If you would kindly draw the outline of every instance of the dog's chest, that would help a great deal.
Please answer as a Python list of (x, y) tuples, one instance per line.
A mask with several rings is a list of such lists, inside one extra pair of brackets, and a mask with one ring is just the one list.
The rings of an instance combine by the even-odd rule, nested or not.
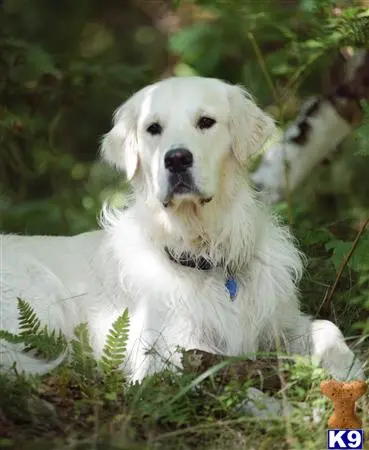
[(178, 346), (186, 348), (194, 348), (237, 355), (242, 352), (255, 351), (255, 342), (257, 338), (259, 325), (254, 318), (254, 303), (250, 302), (249, 287), (246, 278), (247, 274), (231, 279), (226, 276), (223, 268), (216, 268), (208, 270), (200, 270), (183, 266), (170, 260), (164, 250), (141, 238), (133, 240), (121, 239), (120, 246), (114, 246), (115, 256), (118, 260), (119, 274), (119, 290), (123, 302), (127, 304), (132, 319), (131, 333), (133, 342), (143, 340), (147, 341), (156, 340), (159, 335), (165, 344), (172, 348)]
[(221, 268), (204, 271), (183, 267), (174, 262), (164, 261), (163, 266), (155, 268), (156, 276), (147, 272), (141, 278), (141, 293), (136, 291), (137, 304), (144, 304), (143, 309), (147, 309), (146, 319), (137, 321), (144, 328), (154, 330), (163, 337), (164, 341), (171, 347), (181, 346), (185, 348), (197, 348), (209, 351), (236, 355), (244, 352), (255, 351), (255, 342), (248, 337), (248, 320), (245, 316), (244, 309), (245, 297), (247, 292), (244, 280), (226, 276)]

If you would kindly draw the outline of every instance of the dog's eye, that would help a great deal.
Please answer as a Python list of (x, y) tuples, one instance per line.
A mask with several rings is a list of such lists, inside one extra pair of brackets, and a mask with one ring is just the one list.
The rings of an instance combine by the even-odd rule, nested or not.
[(216, 120), (212, 118), (205, 116), (201, 116), (197, 123), (197, 127), (201, 129), (208, 129), (212, 127), (216, 122)]
[(158, 135), (162, 133), (162, 127), (158, 122), (154, 122), (147, 127), (146, 131), (152, 135)]

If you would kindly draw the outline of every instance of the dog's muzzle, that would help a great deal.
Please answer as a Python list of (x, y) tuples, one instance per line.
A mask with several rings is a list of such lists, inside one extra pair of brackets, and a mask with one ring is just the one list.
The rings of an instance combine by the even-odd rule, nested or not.
[(191, 172), (191, 169), (193, 165), (193, 155), (188, 149), (181, 147), (168, 150), (164, 157), (164, 166), (168, 173), (167, 175), (168, 191), (165, 203), (169, 203), (175, 195), (198, 194), (198, 190), (195, 185)]
[(164, 160), (164, 166), (167, 171), (167, 175), (168, 191), (163, 203), (166, 208), (175, 196), (193, 196), (199, 198), (201, 204), (209, 202), (212, 198), (204, 198), (204, 197), (197, 186), (193, 178), (191, 170), (193, 166), (193, 154), (187, 148), (181, 147), (171, 149), (165, 153)]

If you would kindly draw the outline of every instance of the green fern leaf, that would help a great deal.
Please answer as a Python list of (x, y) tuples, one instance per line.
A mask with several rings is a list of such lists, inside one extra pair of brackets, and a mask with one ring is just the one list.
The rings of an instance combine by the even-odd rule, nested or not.
[(369, 17), (356, 14), (353, 18), (351, 15), (345, 16), (345, 15), (332, 19), (324, 31), (328, 33), (328, 37), (336, 40), (336, 44), (358, 47), (366, 47), (369, 42)]
[(18, 299), (18, 316), (20, 331), (18, 335), (12, 334), (5, 330), (0, 330), (0, 338), (14, 344), (22, 343), (24, 346), (24, 351), (27, 352), (34, 351), (36, 356), (45, 359), (52, 359), (57, 357), (65, 350), (67, 343), (65, 336), (59, 330), (58, 335), (55, 331), (49, 332), (46, 325), (41, 329), (41, 323), (35, 312), (28, 302), (19, 298)]
[(55, 331), (49, 332), (46, 325), (36, 334), (22, 335), (23, 341), (25, 345), (24, 351), (28, 352), (34, 350), (37, 356), (48, 360), (56, 358), (58, 356), (66, 349), (67, 343), (65, 336), (59, 331), (57, 335)]
[(87, 323), (82, 323), (76, 326), (74, 332), (76, 338), (71, 341), (71, 363), (74, 370), (78, 375), (84, 377), (82, 378), (90, 379), (93, 377), (94, 371), (97, 365), (93, 354), (93, 350), (90, 343), (89, 335)]
[(109, 331), (103, 351), (103, 355), (100, 362), (103, 371), (107, 373), (118, 370), (121, 365), (124, 361), (126, 356), (128, 338), (129, 328), (129, 320), (128, 309), (125, 309), (122, 315), (118, 317), (112, 325), (112, 327)]
[(37, 316), (35, 312), (28, 302), (17, 297), (18, 303), (19, 321), (20, 331), (20, 335), (23, 336), (37, 335), (38, 332), (41, 326), (41, 323)]
[(344, 38), (346, 45), (350, 45), (358, 47), (366, 47), (369, 42), (369, 17), (363, 16), (365, 17), (359, 17), (347, 19), (340, 24), (340, 31), (345, 38)]
[(2, 339), (10, 343), (16, 344), (21, 343), (23, 342), (23, 338), (21, 336), (17, 335), (11, 333), (6, 330), (0, 330), (0, 340)]

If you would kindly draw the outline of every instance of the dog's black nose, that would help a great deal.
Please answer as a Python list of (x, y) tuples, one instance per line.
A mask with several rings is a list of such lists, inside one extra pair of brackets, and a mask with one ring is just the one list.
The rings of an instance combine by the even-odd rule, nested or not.
[(191, 152), (185, 148), (176, 148), (171, 150), (170, 150), (165, 154), (164, 161), (165, 168), (174, 173), (184, 172), (193, 165), (193, 156)]

